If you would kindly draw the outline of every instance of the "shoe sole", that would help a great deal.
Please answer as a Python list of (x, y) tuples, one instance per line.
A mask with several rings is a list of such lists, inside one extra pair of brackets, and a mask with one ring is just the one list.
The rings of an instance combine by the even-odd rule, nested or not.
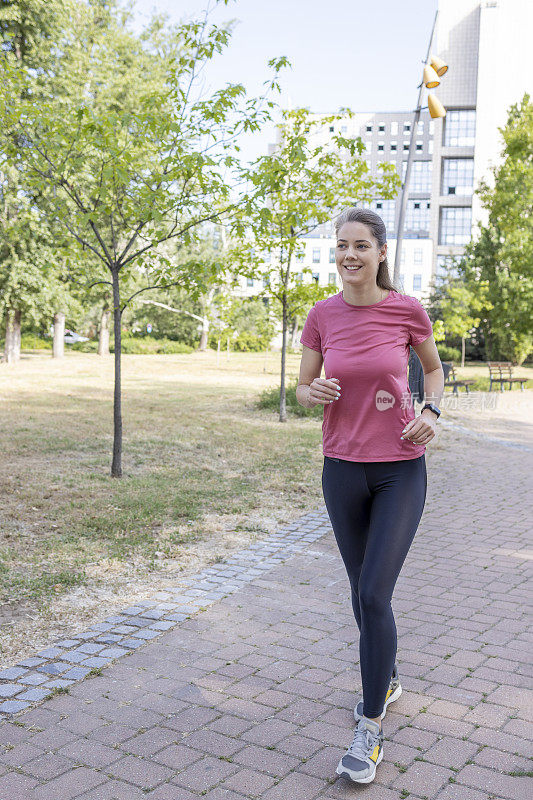
[(337, 766), (336, 773), (340, 776), (351, 782), (367, 784), (373, 781), (375, 777), (377, 765), (379, 765), (383, 757), (383, 749), (381, 749), (372, 774), (366, 777), (362, 778), (357, 778), (352, 776), (345, 766), (344, 768), (341, 763)]
[[(385, 703), (383, 711), (380, 719), (383, 720), (386, 715), (386, 711), (388, 704), (395, 701), (400, 697), (402, 693), (402, 689), (401, 684), (399, 684), (394, 691), (389, 697)], [(354, 717), (357, 722), (361, 719), (361, 715), (357, 713), (357, 705), (354, 709)]]

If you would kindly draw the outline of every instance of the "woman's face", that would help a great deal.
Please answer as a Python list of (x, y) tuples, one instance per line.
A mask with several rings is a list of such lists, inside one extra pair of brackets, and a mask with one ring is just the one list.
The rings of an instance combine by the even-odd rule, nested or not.
[(356, 285), (365, 284), (376, 284), (377, 274), (380, 262), (385, 257), (387, 250), (387, 243), (380, 249), (369, 227), (362, 222), (347, 222), (341, 226), (338, 235), (335, 253), (336, 265), (343, 283)]

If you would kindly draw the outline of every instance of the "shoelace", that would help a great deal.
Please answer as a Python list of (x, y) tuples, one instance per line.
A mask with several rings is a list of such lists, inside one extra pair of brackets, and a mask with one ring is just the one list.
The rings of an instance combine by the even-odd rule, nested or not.
[(364, 760), (368, 758), (368, 751), (371, 747), (369, 739), (371, 732), (366, 728), (362, 726), (358, 726), (355, 732), (354, 738), (347, 752), (360, 760)]

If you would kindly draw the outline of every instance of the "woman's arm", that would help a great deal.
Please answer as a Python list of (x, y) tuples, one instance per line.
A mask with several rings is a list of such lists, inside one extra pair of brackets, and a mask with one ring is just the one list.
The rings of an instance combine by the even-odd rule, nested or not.
[[(438, 406), (444, 391), (444, 374), (433, 335), (413, 348), (420, 359), (424, 373), (424, 402), (431, 402)], [(429, 409), (424, 409), (419, 416), (409, 422), (402, 433), (402, 438), (416, 443), (425, 445), (434, 438), (437, 420), (436, 414)]]
[(322, 369), (323, 359), (322, 353), (303, 345), (299, 378), (296, 390), (296, 398), (299, 404), (307, 408), (312, 408), (318, 404), (324, 405), (336, 399), (340, 390), (337, 379), (320, 379)]

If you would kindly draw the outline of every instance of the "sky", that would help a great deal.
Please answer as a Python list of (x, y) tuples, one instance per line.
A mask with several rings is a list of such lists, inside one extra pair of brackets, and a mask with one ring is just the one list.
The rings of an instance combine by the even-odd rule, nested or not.
[[(357, 111), (403, 111), (414, 110), (438, 0), (346, 0), (230, 0), (227, 6), (220, 4), (213, 14), (213, 22), (237, 20), (228, 48), (217, 59), (207, 77), (207, 88), (217, 89), (226, 83), (243, 83), (249, 92), (259, 95), (270, 72), (267, 63), (272, 57), (287, 56), (292, 66), (281, 73), (282, 93), (273, 97), (283, 107), (307, 107), (314, 112), (336, 112), (341, 106)], [(153, 11), (168, 14), (171, 21), (201, 16), (209, 0), (135, 0), (136, 27), (143, 27)], [(275, 129), (272, 123), (261, 132), (248, 137), (241, 152), (248, 160), (266, 153), (269, 142), (275, 141)]]

